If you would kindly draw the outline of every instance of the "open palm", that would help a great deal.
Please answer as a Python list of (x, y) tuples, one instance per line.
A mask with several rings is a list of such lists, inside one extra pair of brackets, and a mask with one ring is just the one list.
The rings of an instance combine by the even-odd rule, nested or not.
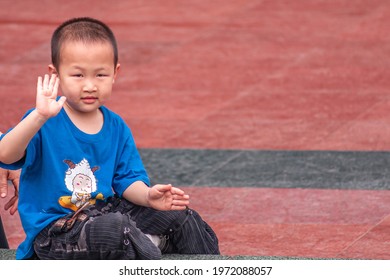
[(54, 73), (50, 77), (46, 74), (42, 80), (42, 77), (38, 77), (37, 87), (36, 106), (37, 112), (43, 117), (47, 119), (57, 115), (63, 106), (66, 99), (65, 97), (61, 97), (57, 102), (57, 96), (59, 85), (59, 78)]

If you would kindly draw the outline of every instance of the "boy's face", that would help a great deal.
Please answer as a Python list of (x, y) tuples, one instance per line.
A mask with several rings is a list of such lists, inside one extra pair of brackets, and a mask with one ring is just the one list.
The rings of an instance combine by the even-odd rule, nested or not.
[(60, 86), (62, 93), (67, 99), (65, 105), (74, 111), (81, 113), (89, 113), (94, 112), (110, 98), (112, 90), (112, 86), (116, 77), (120, 65), (114, 65), (114, 56), (112, 46), (107, 42), (101, 42), (87, 43), (70, 41), (64, 43), (61, 50), (59, 69), (55, 69), (51, 64), (49, 67), (52, 72), (58, 74), (60, 81)]

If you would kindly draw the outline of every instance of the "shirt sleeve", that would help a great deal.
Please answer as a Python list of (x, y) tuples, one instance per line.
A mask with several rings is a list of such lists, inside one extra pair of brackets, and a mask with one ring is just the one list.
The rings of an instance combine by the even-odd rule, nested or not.
[[(12, 164), (6, 164), (2, 162), (0, 162), (0, 168), (8, 169), (12, 170), (16, 170), (21, 168), (24, 162), (24, 158), (22, 158), (22, 159), (17, 162), (16, 162)], [(10, 130), (0, 136), (0, 142), (2, 139)]]
[(130, 131), (129, 134), (125, 142), (117, 164), (117, 167), (114, 176), (112, 185), (115, 192), (120, 196), (122, 196), (123, 192), (133, 183), (137, 181), (142, 181), (148, 186), (150, 186), (150, 182), (147, 173), (145, 169), (141, 158), (137, 149), (133, 138)]

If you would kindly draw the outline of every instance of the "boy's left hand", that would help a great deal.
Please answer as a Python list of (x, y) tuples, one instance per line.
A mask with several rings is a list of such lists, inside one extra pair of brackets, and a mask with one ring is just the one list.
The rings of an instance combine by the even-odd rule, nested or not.
[(189, 195), (186, 195), (181, 189), (174, 187), (170, 184), (166, 185), (158, 184), (150, 188), (148, 194), (148, 200), (150, 207), (159, 210), (185, 210), (189, 204)]

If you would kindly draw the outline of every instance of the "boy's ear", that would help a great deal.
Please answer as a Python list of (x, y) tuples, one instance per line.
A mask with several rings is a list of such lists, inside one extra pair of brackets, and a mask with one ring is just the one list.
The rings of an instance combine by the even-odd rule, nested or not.
[(114, 83), (120, 68), (120, 64), (118, 62), (117, 64), (114, 71), (113, 83)]
[(57, 70), (56, 69), (53, 64), (49, 64), (48, 67), (49, 73), (52, 74), (58, 74)]

